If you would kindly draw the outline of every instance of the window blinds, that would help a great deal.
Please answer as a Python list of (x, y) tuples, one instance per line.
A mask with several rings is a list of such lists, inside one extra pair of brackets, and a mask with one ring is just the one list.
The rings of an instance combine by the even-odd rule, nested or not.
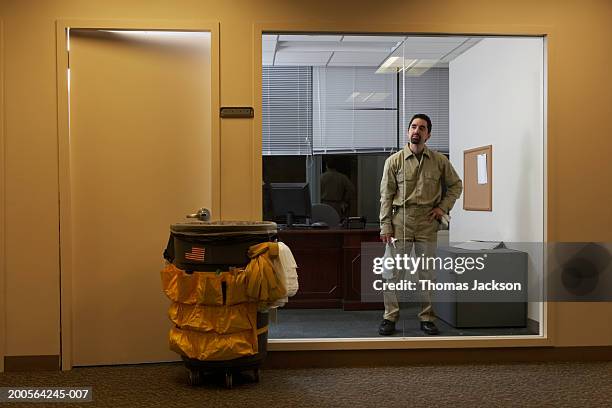
[(431, 136), (427, 143), (428, 148), (444, 153), (449, 153), (449, 77), (448, 68), (431, 68), (420, 76), (400, 75), (399, 97), (400, 101), (400, 147), (408, 141), (406, 136), (410, 118), (417, 113), (425, 113), (432, 119), (432, 129)]
[(376, 68), (366, 67), (314, 67), (313, 73), (313, 153), (345, 153), (390, 151), (397, 148), (397, 100), (396, 96), (397, 76), (393, 74), (375, 74)]
[[(399, 87), (396, 74), (376, 74), (372, 67), (263, 67), (262, 90), (262, 154), (267, 155), (305, 155), (333, 153), (388, 152), (402, 147), (406, 142), (406, 132), (410, 118), (416, 113), (425, 113), (431, 117), (433, 124), (432, 136), (427, 143), (430, 148), (448, 154), (449, 126), (449, 93), (448, 68), (431, 68), (420, 76), (399, 75)], [(397, 144), (398, 124), (397, 102), (399, 98), (399, 130), (400, 140)]]
[(262, 72), (262, 155), (312, 155), (312, 67), (263, 67)]

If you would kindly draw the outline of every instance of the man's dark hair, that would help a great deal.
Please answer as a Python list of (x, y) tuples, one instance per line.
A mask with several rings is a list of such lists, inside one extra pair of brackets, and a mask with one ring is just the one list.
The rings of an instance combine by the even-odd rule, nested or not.
[(420, 113), (419, 114), (415, 114), (411, 119), (409, 123), (409, 127), (411, 126), (412, 122), (416, 119), (421, 119), (427, 121), (428, 133), (431, 133), (432, 125), (431, 119), (430, 119), (428, 115)]

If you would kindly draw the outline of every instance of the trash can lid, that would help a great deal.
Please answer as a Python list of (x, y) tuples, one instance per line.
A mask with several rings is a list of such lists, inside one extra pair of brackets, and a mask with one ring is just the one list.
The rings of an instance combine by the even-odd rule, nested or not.
[(269, 221), (206, 221), (192, 220), (188, 221), (172, 224), (170, 228), (172, 233), (191, 234), (208, 234), (231, 233), (277, 233), (277, 224)]

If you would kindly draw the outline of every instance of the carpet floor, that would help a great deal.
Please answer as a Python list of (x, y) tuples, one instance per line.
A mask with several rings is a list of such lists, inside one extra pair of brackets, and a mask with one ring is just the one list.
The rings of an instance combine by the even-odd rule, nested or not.
[[(234, 377), (234, 389), (224, 389), (222, 376), (215, 375), (205, 378), (205, 383), (197, 388), (187, 385), (186, 369), (179, 363), (150, 364), (77, 368), (67, 372), (32, 372), (0, 373), (0, 387), (64, 387), (93, 386), (93, 402), (77, 404), (49, 403), (34, 403), (27, 406), (72, 407), (245, 407), (422, 407), (441, 406), (470, 407), (609, 407), (612, 394), (612, 362), (580, 363), (481, 364), (445, 366), (433, 365), (389, 367), (308, 369), (264, 369), (259, 383), (255, 383), (249, 373)], [(6, 407), (27, 405), (9, 403)]]
[[(346, 311), (339, 309), (287, 309), (279, 308), (277, 312), (276, 322), (270, 323), (269, 334), (269, 339), (310, 338), (358, 338), (379, 337), (378, 328), (382, 320), (383, 311)], [(440, 336), (490, 336), (513, 335), (531, 335), (538, 334), (537, 328), (526, 327), (476, 328), (458, 329), (439, 319), (435, 321), (440, 331)], [(396, 325), (396, 332), (393, 337), (419, 337), (428, 336), (420, 330), (419, 321), (417, 317), (417, 307), (409, 305), (401, 308), (400, 319)]]

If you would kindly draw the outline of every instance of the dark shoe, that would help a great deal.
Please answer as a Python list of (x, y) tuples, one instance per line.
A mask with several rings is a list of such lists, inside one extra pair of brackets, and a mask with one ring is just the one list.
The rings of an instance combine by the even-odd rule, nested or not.
[(434, 323), (430, 321), (423, 321), (421, 322), (420, 323), (420, 327), (422, 331), (429, 335), (435, 335), (439, 334), (439, 330), (438, 329)]
[(379, 334), (382, 335), (392, 335), (395, 331), (395, 322), (385, 319), (384, 319), (381, 324), (379, 328)]

